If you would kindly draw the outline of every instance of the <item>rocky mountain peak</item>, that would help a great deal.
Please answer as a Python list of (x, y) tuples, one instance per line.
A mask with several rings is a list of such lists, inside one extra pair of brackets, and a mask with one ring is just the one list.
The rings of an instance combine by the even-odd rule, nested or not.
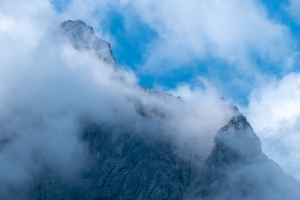
[[(215, 159), (221, 159), (223, 163), (228, 161), (228, 164), (231, 164), (231, 162), (236, 162), (237, 157), (239, 161), (247, 161), (251, 159), (259, 157), (262, 153), (261, 144), (260, 140), (254, 132), (251, 126), (245, 117), (240, 113), (233, 117), (232, 117), (230, 121), (224, 126), (220, 129), (215, 137), (214, 142), (214, 147), (212, 151), (211, 156)], [(235, 157), (236, 159), (232, 159), (228, 157)]]
[(92, 51), (102, 60), (116, 68), (117, 65), (116, 60), (111, 50), (111, 47), (109, 43), (97, 37), (92, 27), (87, 25), (81, 20), (68, 20), (61, 23), (60, 28), (62, 33), (67, 37), (70, 42), (74, 47), (75, 48), (79, 50), (85, 50)]
[(228, 124), (223, 127), (218, 131), (220, 132), (226, 132), (224, 131), (232, 132), (245, 129), (252, 128), (251, 126), (245, 117), (240, 113), (235, 116), (231, 118), (231, 119), (228, 123)]
[[(214, 146), (209, 156), (203, 165), (197, 173), (196, 177), (192, 184), (188, 195), (190, 199), (220, 200), (227, 199), (278, 199), (298, 199), (300, 195), (294, 192), (295, 188), (299, 188), (299, 182), (285, 174), (277, 163), (271, 160), (262, 152), (261, 143), (259, 139), (254, 132), (246, 117), (240, 113), (235, 116), (224, 126), (219, 130), (214, 140)], [(270, 198), (270, 196), (276, 196), (276, 198)]]

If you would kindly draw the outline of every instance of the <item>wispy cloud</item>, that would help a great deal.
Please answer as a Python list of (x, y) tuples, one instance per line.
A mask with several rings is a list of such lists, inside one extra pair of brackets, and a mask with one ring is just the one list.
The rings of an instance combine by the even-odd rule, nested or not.
[(87, 3), (81, 0), (73, 0), (69, 5), (68, 9), (63, 13), (64, 17), (84, 19), (98, 29), (101, 35), (113, 42), (117, 42), (113, 35), (101, 27), (101, 21), (109, 18), (112, 10), (122, 16), (125, 30), (124, 34), (131, 33), (130, 29), (136, 29), (135, 24), (142, 23), (157, 34), (151, 39), (141, 53), (143, 58), (136, 69), (141, 74), (147, 74), (153, 77), (159, 77), (173, 72), (179, 69), (196, 68), (197, 73), (205, 73), (220, 89), (224, 93), (240, 93), (240, 96), (246, 96), (254, 87), (258, 87), (270, 76), (278, 75), (280, 76), (292, 71), (297, 63), (298, 54), (297, 43), (288, 26), (283, 23), (270, 18), (267, 8), (260, 2), (251, 0), (241, 2), (236, 0), (224, 1), (217, 0), (211, 1), (197, 1), (193, 0), (181, 1), (171, 1), (155, 2), (146, 0), (138, 1), (123, 0), (119, 1), (97, 1), (91, 0)]
[[(58, 175), (66, 179), (72, 179), (72, 175), (85, 167), (85, 147), (79, 139), (81, 128), (80, 119), (84, 118), (91, 119), (97, 123), (118, 124), (140, 133), (157, 134), (154, 130), (158, 126), (173, 138), (178, 146), (187, 146), (206, 155), (209, 151), (213, 144), (213, 138), (219, 128), (229, 120), (233, 113), (227, 103), (219, 99), (220, 96), (215, 88), (211, 87), (204, 89), (192, 90), (188, 88), (173, 90), (174, 94), (189, 93), (189, 99), (186, 103), (171, 96), (167, 101), (163, 95), (151, 95), (141, 89), (137, 84), (137, 79), (131, 70), (116, 70), (101, 60), (91, 52), (83, 50), (79, 51), (73, 48), (65, 37), (60, 34), (59, 25), (64, 15), (59, 15), (48, 1), (22, 1), (8, 2), (1, 2), (0, 13), (0, 21), (4, 22), (5, 28), (0, 28), (0, 52), (0, 83), (0, 163), (3, 169), (0, 173), (1, 195), (9, 193), (9, 187), (23, 186), (46, 165), (56, 170)], [(137, 111), (136, 101), (150, 111), (154, 108), (164, 112), (167, 117), (163, 119), (163, 123), (141, 116)], [(23, 6), (21, 10), (18, 6)]]
[(279, 163), (288, 174), (292, 175), (299, 180), (300, 178), (299, 163), (300, 149), (299, 145), (300, 139), (300, 134), (299, 130), (300, 124), (300, 108), (299, 104), (300, 96), (300, 75), (297, 73), (292, 73), (287, 75), (280, 80), (274, 78), (269, 80), (269, 83), (252, 92), (249, 98), (249, 105), (245, 112), (256, 132), (262, 141), (263, 151), (272, 159)]
[(165, 61), (171, 63), (165, 67), (177, 67), (194, 59), (202, 59), (208, 56), (223, 60), (234, 66), (235, 70), (245, 72), (250, 72), (254, 73), (260, 70), (255, 65), (255, 59), (261, 59), (262, 61), (260, 68), (269, 63), (275, 64), (281, 68), (290, 68), (293, 64), (293, 39), (290, 37), (288, 28), (281, 24), (268, 18), (268, 14), (263, 5), (255, 1), (248, 0), (243, 2), (234, 0), (226, 1), (196, 1), (192, 0), (188, 1), (172, 1), (156, 2), (144, 0), (136, 2), (124, 1), (135, 6), (136, 10), (144, 21), (158, 33), (159, 37), (149, 45), (149, 49), (145, 58), (145, 67), (149, 70), (155, 70), (155, 66), (158, 66)]
[(289, 0), (287, 5), (285, 7), (286, 10), (294, 20), (298, 23), (300, 23), (300, 16), (299, 12), (300, 8), (300, 2), (297, 0)]
[[(208, 56), (228, 62), (235, 66), (237, 70), (244, 70), (254, 65), (256, 59), (261, 59), (264, 65), (270, 64), (285, 69), (293, 66), (294, 41), (290, 34), (289, 28), (282, 24), (269, 18), (268, 13), (264, 5), (256, 1), (249, 0), (241, 2), (236, 0), (224, 1), (217, 0), (211, 1), (197, 1), (193, 0), (183, 1), (171, 1), (155, 2), (146, 0), (140, 1), (134, 1), (126, 0), (115, 2), (90, 0), (87, 2), (79, 0), (75, 0), (71, 2), (65, 15), (85, 19), (99, 26), (99, 21), (104, 18), (108, 9), (112, 7), (124, 17), (125, 23), (134, 24), (135, 18), (132, 16), (139, 18), (158, 34), (158, 37), (150, 43), (147, 51), (144, 56), (145, 60), (144, 66), (150, 71), (156, 71), (155, 67), (160, 67), (162, 63), (166, 63), (165, 68), (176, 68), (195, 59), (202, 59)], [(97, 22), (93, 16), (98, 16)], [(134, 28), (134, 26), (130, 26), (127, 28)], [(136, 12), (135, 16), (132, 12)]]

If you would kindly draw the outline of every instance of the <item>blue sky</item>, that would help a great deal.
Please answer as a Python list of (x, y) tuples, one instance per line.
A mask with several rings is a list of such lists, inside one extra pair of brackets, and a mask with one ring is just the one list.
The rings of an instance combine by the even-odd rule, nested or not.
[[(254, 45), (254, 50), (249, 50), (247, 57), (248, 61), (232, 61), (228, 58), (223, 56), (215, 55), (209, 52), (201, 55), (194, 55), (188, 48), (185, 53), (190, 55), (182, 61), (172, 61), (172, 58), (163, 58), (162, 55), (166, 54), (173, 50), (168, 48), (161, 51), (158, 59), (156, 55), (151, 56), (151, 62), (149, 62), (149, 54), (156, 49), (151, 47), (160, 40), (164, 40), (159, 32), (161, 28), (155, 28), (139, 11), (137, 7), (144, 7), (149, 6), (149, 2), (144, 5), (135, 5), (131, 2), (127, 3), (116, 3), (107, 2), (95, 4), (92, 0), (90, 4), (96, 7), (87, 11), (84, 16), (86, 23), (95, 27), (95, 30), (103, 34), (103, 37), (111, 43), (113, 52), (116, 57), (120, 67), (130, 67), (136, 74), (139, 79), (142, 86), (154, 89), (158, 87), (166, 90), (175, 88), (178, 84), (189, 83), (192, 88), (195, 83), (199, 86), (197, 79), (200, 76), (207, 79), (220, 90), (221, 95), (241, 105), (248, 105), (248, 101), (249, 93), (253, 90), (253, 86), (260, 85), (260, 81), (257, 80), (257, 76), (262, 76), (258, 79), (264, 79), (272, 77), (280, 78), (291, 71), (298, 72), (298, 57), (293, 57), (293, 66), (283, 70), (283, 60), (286, 55), (297, 54), (298, 48), (297, 39), (300, 33), (300, 26), (287, 10), (290, 2), (287, 0), (276, 1), (266, 0), (256, 1), (251, 1), (254, 7), (249, 13), (264, 10), (262, 14), (258, 13), (258, 16), (274, 25), (281, 24), (287, 31), (277, 38), (271, 39), (272, 44), (276, 40), (291, 40), (289, 41), (283, 41), (287, 44), (274, 44), (275, 48), (289, 48), (275, 57), (282, 56), (283, 58), (276, 59), (265, 57), (261, 52), (257, 52)], [(69, 0), (53, 0), (52, 2), (59, 13), (67, 13), (75, 7), (73, 2)], [(253, 69), (259, 75), (251, 75)], [(162, 14), (154, 20), (161, 20)], [(244, 9), (241, 4), (238, 9)], [(254, 25), (253, 28), (261, 28), (258, 26)], [(180, 24), (173, 25), (180, 28)], [(291, 35), (285, 37), (286, 32)], [(252, 44), (245, 44), (252, 48)], [(77, 18), (76, 14), (72, 14), (73, 17)], [(189, 34), (181, 37), (190, 37)], [(233, 18), (238, 18), (239, 13)], [(76, 12), (80, 13), (80, 7)], [(214, 51), (213, 47), (208, 51)], [(270, 51), (267, 48), (262, 51)], [(154, 10), (152, 15), (156, 15)], [(269, 31), (273, 31), (272, 26)], [(255, 38), (257, 36), (253, 35), (251, 37)], [(180, 49), (182, 44), (178, 44)], [(153, 7), (162, 5), (153, 5)], [(168, 15), (162, 19), (168, 18)], [(173, 56), (178, 57), (175, 53)], [(167, 33), (164, 37), (168, 37)], [(267, 42), (266, 45), (271, 44)], [(241, 67), (238, 65), (245, 65)]]
[[(157, 29), (153, 28), (151, 24), (145, 20), (133, 5), (126, 5), (120, 6), (113, 3), (105, 3), (109, 5), (99, 5), (91, 12), (89, 17), (93, 16), (97, 18), (99, 12), (104, 12), (98, 21), (94, 19), (92, 26), (97, 22), (101, 24), (95, 29), (110, 38), (104, 38), (112, 44), (112, 49), (120, 66), (130, 67), (136, 74), (140, 80), (140, 84), (149, 88), (161, 87), (165, 89), (175, 88), (179, 84), (186, 83), (195, 84), (199, 76), (206, 78), (218, 87), (224, 97), (242, 105), (248, 105), (248, 97), (256, 81), (256, 77), (249, 75), (250, 71), (236, 70), (239, 64), (230, 62), (217, 56), (211, 55), (210, 52), (200, 56), (192, 55), (185, 61), (178, 61), (175, 68), (169, 67), (175, 64), (169, 58), (165, 59), (160, 57), (158, 62), (152, 62), (152, 65), (147, 63), (147, 57), (151, 52), (150, 46), (161, 38)], [(274, 24), (279, 24), (288, 29), (293, 44), (288, 44), (293, 52), (298, 50), (292, 48), (298, 49), (297, 39), (299, 35), (299, 25), (286, 9), (290, 2), (286, 0), (277, 1), (263, 0), (261, 1), (253, 1), (255, 6), (262, 7), (266, 13), (261, 15)], [(250, 57), (251, 61), (250, 65), (255, 65), (257, 73), (270, 77), (274, 76), (279, 78), (291, 71), (298, 71), (297, 67), (293, 65), (292, 69), (282, 69), (282, 62), (271, 62), (266, 58), (262, 57), (259, 53), (253, 51), (246, 55)], [(62, 0), (52, 2), (60, 13), (68, 12), (70, 5), (70, 1)], [(293, 62), (297, 62), (298, 58), (293, 58)], [(155, 73), (151, 70), (148, 68), (155, 68)], [(144, 65), (148, 65), (145, 71)], [(169, 52), (163, 52), (167, 55)], [(165, 71), (165, 68), (171, 69)], [(174, 56), (177, 56), (175, 52)]]

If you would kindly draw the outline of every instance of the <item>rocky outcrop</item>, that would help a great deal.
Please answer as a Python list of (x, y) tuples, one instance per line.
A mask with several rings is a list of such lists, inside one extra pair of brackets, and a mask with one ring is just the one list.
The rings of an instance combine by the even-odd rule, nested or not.
[(190, 161), (182, 159), (174, 153), (174, 148), (170, 142), (156, 140), (155, 138), (131, 132), (119, 133), (110, 127), (92, 125), (86, 129), (83, 138), (89, 145), (89, 154), (93, 160), (93, 164), (86, 178), (90, 180), (91, 190), (91, 196), (99, 198), (124, 199), (182, 199), (190, 184), (191, 180), (191, 174), (192, 170)]
[(92, 27), (85, 24), (83, 21), (79, 20), (68, 20), (64, 22), (62, 22), (60, 28), (62, 33), (68, 38), (70, 42), (74, 47), (75, 48), (79, 50), (88, 50), (92, 51), (102, 60), (116, 68), (117, 65), (116, 60), (111, 50), (110, 44), (107, 42), (97, 37)]

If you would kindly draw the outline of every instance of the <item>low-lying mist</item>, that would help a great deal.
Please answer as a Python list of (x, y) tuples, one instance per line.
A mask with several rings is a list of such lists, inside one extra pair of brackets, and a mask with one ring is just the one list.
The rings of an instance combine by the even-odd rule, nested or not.
[(20, 21), (20, 26), (14, 25), (12, 29), (1, 30), (0, 35), (1, 50), (0, 61), (0, 161), (1, 168), (0, 177), (1, 193), (3, 194), (18, 186), (28, 183), (45, 165), (54, 169), (58, 175), (71, 179), (81, 170), (85, 168), (87, 163), (86, 148), (80, 139), (82, 119), (89, 120), (93, 123), (122, 126), (126, 129), (134, 130), (137, 134), (147, 134), (147, 137), (162, 137), (161, 132), (156, 131), (161, 129), (165, 137), (171, 138), (178, 147), (186, 147), (191, 151), (200, 156), (206, 157), (213, 146), (213, 139), (219, 128), (223, 126), (232, 117), (233, 112), (228, 103), (221, 99), (216, 89), (206, 84), (206, 87), (191, 89), (188, 85), (180, 86), (171, 92), (183, 98), (164, 94), (163, 91), (155, 93), (141, 88), (138, 84), (138, 79), (132, 71), (124, 69), (115, 69), (104, 61), (98, 58), (93, 51), (75, 49), (59, 30), (59, 24), (53, 23), (44, 27), (40, 25), (33, 29), (26, 29), (26, 33), (22, 35), (25, 22)]

